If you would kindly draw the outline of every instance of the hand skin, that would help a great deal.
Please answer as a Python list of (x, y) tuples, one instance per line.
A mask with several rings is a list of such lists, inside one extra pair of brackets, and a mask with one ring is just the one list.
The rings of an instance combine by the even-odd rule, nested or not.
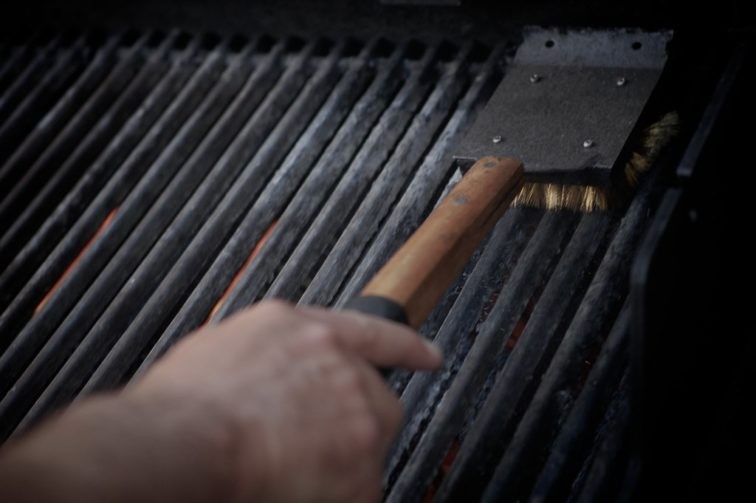
[(295, 308), (279, 301), (266, 301), (216, 326), (199, 330), (181, 341), (139, 381), (121, 392), (85, 399), (0, 450), (0, 501), (350, 501), (377, 501), (381, 495), (381, 471), (386, 453), (401, 424), (402, 409), (399, 400), (386, 386), (375, 367), (400, 367), (417, 370), (432, 370), (442, 365), (441, 353), (408, 328), (369, 316), (311, 308)]

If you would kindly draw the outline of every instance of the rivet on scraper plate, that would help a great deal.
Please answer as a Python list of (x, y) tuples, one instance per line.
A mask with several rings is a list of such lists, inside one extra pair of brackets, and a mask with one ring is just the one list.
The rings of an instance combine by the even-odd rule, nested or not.
[(587, 139), (583, 141), (583, 147), (587, 149), (593, 147), (594, 145), (594, 141), (591, 139)]
[(616, 81), (616, 85), (617, 87), (621, 87), (625, 85), (627, 82), (626, 78), (624, 77), (619, 77)]
[(492, 142), (495, 144), (501, 143), (503, 140), (502, 136), (498, 135), (497, 135), (492, 138)]
[(541, 81), (542, 79), (541, 75), (537, 74), (532, 74), (530, 77), (530, 82), (533, 83), (537, 83)]

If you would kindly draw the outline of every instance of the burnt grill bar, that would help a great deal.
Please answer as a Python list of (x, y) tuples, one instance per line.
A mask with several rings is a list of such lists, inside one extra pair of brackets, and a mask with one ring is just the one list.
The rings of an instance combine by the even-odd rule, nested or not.
[(626, 370), (615, 391), (591, 445), (591, 450), (576, 479), (570, 495), (567, 501), (596, 501), (617, 500), (621, 501), (625, 498), (632, 498), (632, 484), (623, 487), (624, 479), (638, 469), (627, 456), (627, 447), (629, 427), (631, 416), (629, 372)]
[[(621, 379), (629, 364), (628, 357), (630, 322), (630, 310), (628, 301), (626, 301), (607, 339), (585, 379), (585, 384), (568, 415), (564, 417), (564, 409), (548, 418), (552, 423), (551, 428), (563, 424), (551, 447), (546, 460), (530, 495), (533, 501), (565, 500), (569, 493), (569, 486), (575, 478), (591, 444), (590, 434), (597, 425)], [(543, 388), (538, 392), (541, 397), (548, 398), (544, 392)], [(538, 425), (544, 431), (548, 431), (544, 425)]]
[[(403, 83), (394, 74), (395, 65), (399, 64), (407, 48), (402, 48), (390, 64), (393, 70), (382, 80), (377, 80), (367, 94), (380, 96), (380, 108), (369, 101), (361, 103), (350, 118), (353, 124), (344, 124), (344, 133), (354, 135), (362, 143), (346, 151), (340, 146), (344, 140), (337, 138), (331, 145), (331, 157), (338, 155), (340, 163), (336, 164), (324, 154), (323, 167), (334, 164), (341, 169), (329, 177), (312, 177), (307, 179), (297, 195), (276, 224), (276, 236), (286, 236), (280, 245), (293, 250), (272, 285), (267, 289), (266, 296), (298, 300), (303, 277), (309, 277), (345, 226), (345, 222), (382, 165), (386, 151), (390, 150), (394, 141), (390, 131), (401, 132), (426, 97), (428, 91), (431, 67), (436, 56), (433, 51), (429, 50), (414, 72), (411, 80)], [(318, 199), (312, 196), (323, 187), (333, 187), (331, 196), (322, 205), (318, 212)], [(316, 215), (315, 220), (307, 227), (300, 224), (310, 215)], [(274, 236), (266, 249), (275, 251), (276, 242)], [(292, 239), (304, 230), (305, 234), (294, 243)], [(295, 224), (296, 228), (287, 231), (287, 225)], [(341, 179), (336, 184), (336, 174), (341, 175)], [(392, 107), (386, 109), (389, 98)], [(366, 120), (358, 120), (363, 114)], [(249, 274), (257, 275), (254, 270)]]
[[(447, 169), (450, 149), (476, 109), (489, 95), (496, 79), (501, 52), (495, 49), (481, 68), (477, 77), (429, 151), (402, 196), (381, 228), (372, 239), (371, 245), (366, 249), (362, 246), (356, 247), (352, 237), (355, 228), (360, 227), (367, 210), (362, 210), (362, 218), (355, 215), (325, 258), (318, 271), (299, 299), (300, 304), (342, 305), (356, 294), (369, 278), (388, 258), (428, 213), (431, 200), (436, 193), (439, 185), (448, 176)], [(351, 280), (348, 273), (353, 269)]]
[[(308, 35), (276, 38), (259, 33), (249, 38), (198, 36), (179, 31), (112, 31), (110, 35), (87, 32), (37, 34), (0, 46), (0, 428), (0, 439), (16, 434), (72, 400), (135, 380), (182, 336), (264, 298), (284, 298), (296, 303), (340, 307), (355, 295), (418, 226), (461, 175), (451, 155), (503, 76), (518, 31), (498, 32), (484, 44), (460, 34), (455, 40)], [(629, 349), (634, 312), (628, 298), (628, 272), (658, 204), (666, 178), (658, 172), (675, 160), (668, 155), (626, 203), (594, 215), (513, 207), (505, 214), (419, 332), (443, 348), (447, 361), (438, 373), (395, 372), (388, 381), (405, 402), (406, 422), (388, 459), (383, 478), (387, 501), (611, 500), (631, 496), (640, 474), (637, 460), (630, 456), (632, 379)]]
[[(267, 140), (255, 161), (268, 170), (281, 163), (267, 185), (258, 187), (259, 195), (253, 202), (245, 194), (236, 189), (226, 204), (234, 208), (238, 218), (244, 217), (237, 225), (222, 251), (213, 262), (171, 323), (162, 334), (145, 361), (145, 366), (159, 355), (178, 337), (205, 321), (229, 285), (248, 259), (251, 253), (284, 209), (287, 203), (335, 131), (336, 124), (327, 124), (329, 114), (335, 109), (344, 114), (343, 100), (351, 96), (343, 83), (338, 93), (334, 94), (303, 131), (295, 129), (303, 123), (294, 115), (279, 124)], [(337, 138), (345, 142), (331, 148), (326, 155), (326, 159), (338, 164), (339, 160), (332, 155), (348, 154), (351, 148), (356, 147), (354, 139), (350, 140), (352, 132), (349, 128), (355, 124), (355, 118), (347, 119), (347, 126), (340, 129)], [(208, 226), (202, 236), (211, 236), (218, 222), (214, 220)], [(300, 133), (296, 135), (287, 134), (293, 129)]]
[(472, 337), (478, 330), (479, 320), (487, 316), (505, 281), (510, 277), (517, 260), (530, 240), (541, 218), (541, 214), (537, 210), (516, 208), (508, 211), (495, 228), (485, 248), (434, 339), (448, 357), (442, 374), (438, 378), (428, 374), (419, 374), (410, 380), (402, 394), (402, 399), (405, 404), (408, 419), (395, 446), (386, 471), (395, 478), (398, 467), (405, 462), (411, 445), (422, 430), (422, 424), (431, 419), (441, 397), (458, 371), (472, 344)]
[[(18, 172), (22, 169), (28, 169), (63, 126), (64, 122), (68, 121), (76, 109), (86, 102), (90, 94), (94, 91), (117, 60), (116, 52), (119, 40), (114, 36), (102, 50), (97, 52), (91, 63), (79, 79), (56, 104), (54, 108), (47, 113), (43, 121), (36, 126), (33, 133), (26, 137), (9, 159), (5, 161), (1, 169), (4, 173)], [(18, 222), (4, 219), (2, 241), (0, 245), (1, 263), (3, 267), (7, 266), (11, 258), (9, 254), (10, 250), (17, 251), (19, 246), (12, 247), (8, 242), (11, 238), (6, 232), (8, 225), (19, 226)], [(5, 198), (20, 191), (20, 187), (13, 184), (11, 189), (3, 199), (2, 208), (6, 207), (10, 200)], [(24, 178), (28, 177), (27, 173)]]
[[(166, 271), (165, 264), (173, 262), (184, 248), (186, 240), (194, 234), (205, 215), (234, 181), (243, 164), (232, 155), (215, 161), (222, 150), (243, 144), (247, 138), (241, 138), (229, 147), (223, 142), (234, 137), (242, 124), (250, 118), (253, 111), (276, 82), (279, 51), (273, 51), (264, 65), (259, 66), (250, 74), (244, 73), (242, 77), (246, 82), (220, 118), (207, 138), (211, 138), (213, 147), (208, 147), (208, 155), (200, 157), (193, 163), (199, 166), (214, 166), (207, 174), (199, 174), (198, 179), (202, 181), (190, 199), (183, 205), (178, 194), (191, 193), (192, 189), (176, 185), (174, 193), (168, 192), (161, 197), (128, 239), (140, 239), (150, 234), (144, 227), (145, 222), (157, 221), (157, 227), (165, 229), (146, 255), (138, 258), (139, 264), (129, 262), (116, 254), (110, 265), (121, 271), (130, 272), (130, 277), (79, 344), (27, 415), (29, 421), (65, 400), (70, 400), (113, 342), (117, 334), (122, 334), (141, 306), (140, 302), (133, 301), (147, 295)], [(183, 207), (182, 212), (175, 217), (169, 229), (161, 220), (172, 213), (171, 202), (178, 201)], [(107, 269), (100, 274), (95, 286), (107, 275)], [(181, 171), (188, 170), (194, 158), (190, 158)], [(95, 290), (94, 296), (99, 297), (105, 292)], [(109, 281), (103, 288), (113, 291)], [(268, 109), (269, 118), (274, 119), (275, 115)], [(132, 250), (136, 248), (127, 242), (125, 246)], [(242, 61), (248, 57), (243, 52), (240, 56)], [(86, 302), (86, 296), (79, 302)], [(283, 84), (279, 89), (288, 88)]]
[[(253, 199), (250, 195), (259, 194), (273, 174), (273, 169), (281, 160), (284, 151), (292, 147), (304, 126), (318, 113), (322, 117), (334, 110), (348, 111), (361, 90), (353, 78), (343, 78), (329, 91), (334, 82), (336, 69), (332, 68), (320, 77), (316, 75), (303, 91), (298, 86), (289, 88), (285, 93), (287, 103), (294, 100), (288, 110), (279, 96), (274, 96), (256, 120), (251, 120), (249, 124), (254, 128), (265, 122), (262, 117), (271, 117), (271, 107), (276, 111), (271, 122), (261, 130), (251, 130), (257, 137), (258, 147), (264, 135), (277, 140), (261, 148), (258, 153), (247, 165), (247, 169), (236, 182), (236, 187), (226, 196), (195, 237), (182, 256), (150, 299), (89, 382), (87, 389), (99, 388), (108, 383), (117, 382), (133, 362), (134, 344), (141, 348), (145, 346), (144, 334), (152, 334), (166, 326), (170, 318), (161, 313), (173, 307), (175, 312), (190, 290), (199, 279), (199, 274), (209, 266), (215, 252), (223, 243)], [(315, 127), (312, 132), (323, 136), (321, 140), (308, 142), (310, 151), (314, 151), (330, 137), (327, 128)], [(209, 297), (204, 312), (192, 307), (193, 314), (198, 315), (197, 324), (206, 319), (216, 297)], [(368, 76), (364, 56), (351, 64), (363, 68), (362, 74), (355, 74), (358, 81), (365, 81)], [(295, 162), (288, 162), (286, 166), (302, 171), (309, 165), (300, 155)], [(300, 68), (292, 67), (282, 79), (294, 81), (301, 72)], [(250, 145), (249, 138), (243, 138), (241, 144), (246, 150)], [(279, 130), (287, 131), (288, 135), (276, 134)], [(275, 94), (287, 86), (279, 86)], [(254, 148), (246, 153), (254, 153)]]
[[(65, 53), (48, 62), (40, 60), (39, 66), (36, 70), (44, 73), (38, 82), (31, 86), (30, 91), (11, 112), (9, 107), (8, 114), (5, 118), (5, 110), (0, 109), (0, 120), (4, 121), (0, 129), (0, 152), (7, 152), (28, 134), (36, 124), (40, 121), (42, 112), (57, 101), (85, 67), (89, 58), (87, 47), (87, 41), (84, 36), (80, 36)], [(8, 180), (14, 188), (18, 187), (16, 180)], [(52, 66), (47, 67), (46, 63)]]
[[(1, 139), (11, 134), (11, 124), (7, 120), (19, 103), (23, 101), (27, 92), (35, 87), (42, 79), (48, 65), (55, 61), (58, 52), (68, 51), (67, 47), (62, 47), (64, 38), (61, 34), (43, 42), (44, 46), (35, 48), (35, 41), (30, 41), (29, 45), (33, 47), (29, 51), (32, 56), (31, 60), (23, 66), (21, 71), (0, 99), (0, 121), (3, 121), (4, 126), (0, 127), (0, 147), (0, 161), (5, 161), (12, 151), (13, 143)], [(0, 173), (0, 178), (3, 197), (7, 191), (11, 190), (13, 180), (5, 170)]]
[(571, 232), (574, 215), (553, 212), (544, 215), (528, 244), (518, 259), (509, 279), (503, 285), (498, 297), (487, 318), (482, 322), (473, 344), (449, 388), (443, 395), (433, 416), (413, 452), (408, 462), (399, 475), (388, 499), (397, 500), (406, 495), (410, 497), (422, 497), (425, 489), (435, 475), (439, 464), (459, 433), (473, 407), (490, 371), (508, 354), (507, 341), (525, 312), (526, 307), (550, 272), (563, 244)]
[[(385, 129), (380, 125), (372, 131), (372, 137), (367, 140), (370, 149), (362, 150), (355, 163), (368, 173), (374, 170), (376, 164), (383, 164), (384, 156), (391, 154), (381, 173), (373, 182), (370, 190), (354, 216), (352, 222), (359, 222), (361, 232), (355, 233), (348, 229), (342, 236), (368, 238), (370, 226), (377, 225), (393, 198), (391, 192), (398, 191), (425, 150), (461, 91), (463, 85), (461, 72), (452, 63), (452, 68), (439, 77), (437, 84), (406, 130), (397, 123), (391, 124)], [(238, 286), (218, 313), (221, 318), (263, 296), (266, 288), (276, 276), (278, 260), (287, 254), (286, 248), (293, 246), (296, 234), (286, 231), (286, 226), (297, 224), (303, 210), (307, 210), (306, 206), (301, 210), (295, 206), (290, 205), (282, 216), (269, 242), (241, 279)], [(325, 187), (320, 182), (304, 185), (302, 195), (293, 203), (307, 205), (308, 200), (319, 200)], [(402, 114), (404, 108), (401, 104), (396, 108), (398, 121), (413, 116), (411, 108), (408, 114)], [(390, 139), (401, 140), (394, 148)], [(340, 262), (340, 268), (349, 267), (346, 263)]]
[[(97, 55), (67, 93), (57, 102), (57, 106), (46, 115), (8, 163), (10, 169), (26, 172), (16, 183), (14, 190), (0, 203), (0, 217), (13, 225), (3, 229), (4, 234), (0, 243), (0, 259), (5, 266), (14, 256), (13, 251), (20, 249), (37, 230), (41, 219), (51, 211), (74, 184), (78, 176), (86, 170), (104, 146), (143, 100), (144, 96), (162, 76), (166, 66), (154, 61), (163, 57), (168, 48), (168, 40), (155, 50), (148, 65), (144, 60), (144, 46), (148, 41), (144, 35), (129, 51), (110, 72), (109, 66), (114, 62), (117, 39), (108, 43)], [(47, 148), (41, 148), (50, 139), (47, 131), (55, 132), (65, 123), (61, 130)], [(26, 159), (41, 151), (41, 154), (30, 167)], [(45, 180), (42, 190), (39, 185)]]
[(25, 63), (25, 58), (31, 50), (28, 47), (20, 45), (10, 44), (11, 48), (5, 47), (3, 61), (0, 67), (0, 93), (4, 93), (0, 100), (5, 101), (6, 97), (5, 93), (8, 87), (14, 80), (17, 75), (21, 73)]
[[(255, 244), (283, 210), (287, 200), (291, 195), (308, 166), (305, 160), (309, 157), (312, 163), (316, 154), (307, 150), (305, 142), (300, 142), (281, 168), (280, 172), (265, 191), (230, 240), (226, 249), (202, 280), (200, 285), (155, 347), (163, 347), (164, 341), (168, 342), (177, 336), (175, 328), (176, 322), (184, 323), (184, 314), (188, 317), (195, 317), (195, 323), (199, 323), (206, 316), (213, 304), (241, 266)], [(355, 114), (348, 119), (329, 148), (323, 154), (318, 165), (329, 169), (335, 169), (348, 163), (351, 156), (369, 130), (370, 117), (366, 125), (361, 114)], [(308, 139), (323, 132), (323, 126), (312, 128), (304, 138)], [(330, 121), (327, 109), (315, 121), (316, 125)], [(373, 113), (380, 112), (374, 106), (358, 105)], [(370, 92), (368, 99), (373, 100), (380, 95)], [(237, 263), (229, 269), (227, 264), (230, 259)], [(316, 174), (321, 169), (317, 167), (313, 170)], [(227, 278), (218, 282), (219, 276)], [(389, 99), (388, 95), (381, 99)], [(181, 333), (185, 333), (185, 327)]]
[[(447, 476), (438, 494), (440, 498), (453, 498), (455, 493), (453, 488), (458, 487), (457, 491), (470, 491), (477, 499), (476, 488), (483, 489), (489, 474), (485, 472), (485, 467), (491, 465), (494, 459), (501, 457), (500, 448), (508, 442), (509, 446), (502, 462), (507, 461), (506, 454), (517, 448), (516, 437), (509, 441), (512, 429), (525, 410), (532, 410), (530, 400), (538, 381), (535, 377), (543, 372), (574, 309), (581, 296), (592, 262), (600, 249), (608, 223), (608, 216), (600, 214), (590, 214), (582, 217), (539, 298), (525, 328), (495, 379), (494, 384), (468, 433), (464, 438), (451, 472)], [(506, 474), (515, 473), (524, 468), (518, 465)], [(528, 458), (525, 452), (523, 465)], [(477, 456), (477, 463), (471, 460)]]
[[(507, 487), (506, 483), (521, 482), (518, 478), (524, 478), (522, 468), (531, 473), (535, 470), (525, 464), (537, 453), (537, 443), (546, 440), (547, 435), (536, 435), (537, 440), (529, 436), (537, 432), (529, 432), (528, 428), (536, 428), (539, 413), (543, 414), (543, 401), (571, 400), (570, 395), (578, 391), (565, 389), (566, 383), (577, 381), (585, 360), (607, 332), (622, 302), (616, 283), (626, 281), (629, 264), (654, 200), (652, 183), (648, 183), (636, 198), (623, 219), (593, 278), (580, 307), (575, 313), (569, 327), (558, 331), (562, 336), (560, 351), (551, 361), (552, 371), (540, 370), (538, 359), (549, 354), (548, 341), (539, 339), (553, 336), (554, 328), (538, 327), (535, 310), (522, 336), (523, 340), (515, 346), (471, 429), (474, 436), (468, 435), (458, 455), (460, 469), (452, 470), (445, 482), (450, 489), (457, 486), (459, 490), (482, 486), (481, 480), (474, 477), (485, 476), (485, 460), (482, 469), (470, 461), (474, 458), (486, 460), (480, 453), (487, 450), (502, 463), (510, 463), (513, 458), (519, 459), (517, 466), (503, 465), (499, 473), (504, 475), (492, 479), (492, 491), (498, 495), (515, 493), (522, 497), (528, 496), (519, 492), (523, 488)], [(490, 438), (500, 438), (502, 443), (497, 447), (508, 446), (503, 454), (490, 445)], [(530, 383), (527, 377), (543, 373), (540, 382)], [(568, 371), (571, 364), (572, 379), (565, 379), (558, 373)], [(559, 298), (558, 292), (567, 292), (569, 287), (562, 285), (552, 293)], [(540, 385), (543, 391), (534, 397), (534, 385)], [(548, 286), (539, 302), (539, 307), (545, 307), (544, 298), (548, 290)], [(557, 323), (559, 318), (546, 317), (545, 322)], [(582, 349), (583, 354), (576, 357), (569, 354)], [(526, 341), (542, 346), (531, 349)], [(527, 452), (517, 451), (528, 443)], [(577, 260), (568, 264), (570, 268), (577, 266)], [(596, 236), (589, 236), (588, 241), (597, 241)], [(526, 392), (523, 405), (521, 392)], [(583, 256), (581, 251), (575, 258)], [(518, 431), (512, 431), (518, 425)]]
[[(9, 268), (4, 271), (0, 280), (5, 292), (14, 275), (31, 276), (9, 305), (0, 318), (0, 326), (4, 334), (15, 334), (31, 316), (39, 300), (52, 287), (110, 213), (121, 205), (129, 194), (134, 199), (133, 189), (160, 153), (164, 151), (190, 115), (201, 103), (216, 80), (222, 64), (221, 51), (213, 51), (197, 67), (188, 59), (185, 64), (179, 59), (167, 78), (155, 88), (145, 104), (146, 113), (132, 118), (68, 196), (48, 218), (34, 238), (20, 251)], [(155, 196), (160, 187), (151, 179), (141, 184), (141, 200), (147, 205)], [(115, 167), (119, 167), (101, 188), (95, 180), (105, 181), (106, 174)], [(4, 347), (10, 342), (6, 335), (3, 339)]]
[[(71, 274), (55, 293), (46, 306), (13, 341), (14, 346), (0, 360), (0, 375), (5, 383), (13, 379), (35, 353), (34, 359), (0, 404), (0, 411), (13, 410), (18, 415), (34, 394), (61, 365), (121, 286), (129, 279), (130, 274), (205, 175), (209, 162), (216, 156), (225, 141), (218, 126), (211, 132), (216, 121), (237, 94), (250, 69), (246, 65), (239, 67), (228, 66), (220, 76), (215, 86), (181, 131), (153, 163), (154, 171), (143, 177), (118, 211), (118, 216), (88, 251)], [(155, 199), (166, 202), (151, 207)], [(187, 169), (179, 169), (185, 161)]]

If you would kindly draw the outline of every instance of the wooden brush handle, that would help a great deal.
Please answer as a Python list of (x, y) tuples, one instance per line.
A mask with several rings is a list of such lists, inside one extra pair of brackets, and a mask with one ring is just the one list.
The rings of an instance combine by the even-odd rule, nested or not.
[(405, 323), (418, 329), (444, 293), (463, 269), (472, 254), (502, 215), (518, 192), (522, 184), (523, 174), (522, 164), (517, 159), (484, 157), (474, 165), (417, 230), (366, 286), (359, 296), (344, 307)]

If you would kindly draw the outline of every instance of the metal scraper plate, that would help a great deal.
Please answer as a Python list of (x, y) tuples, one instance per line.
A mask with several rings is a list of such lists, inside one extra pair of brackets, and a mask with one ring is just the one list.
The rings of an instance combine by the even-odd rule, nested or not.
[(561, 32), (540, 29), (527, 31), (524, 39), (499, 86), (460, 146), (455, 156), (464, 168), (485, 155), (513, 157), (523, 160), (528, 175), (561, 182), (588, 183), (607, 183), (613, 165), (632, 130), (660, 75), (666, 60), (666, 46), (671, 38), (671, 32), (635, 33), (628, 31), (595, 31)]

